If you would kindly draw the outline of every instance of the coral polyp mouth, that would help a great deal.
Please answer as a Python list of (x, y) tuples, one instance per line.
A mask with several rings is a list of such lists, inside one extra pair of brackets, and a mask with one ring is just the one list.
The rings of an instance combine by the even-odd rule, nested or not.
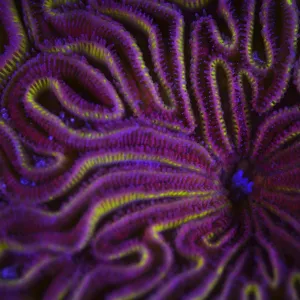
[(231, 202), (235, 205), (240, 203), (242, 201), (246, 201), (253, 190), (253, 181), (251, 181), (248, 177), (244, 177), (244, 173), (243, 170), (239, 170), (234, 173), (234, 174), (231, 179), (231, 183), (229, 189), (229, 198)]
[(234, 189), (238, 190), (243, 194), (247, 195), (251, 193), (253, 188), (253, 182), (251, 181), (246, 177), (244, 177), (244, 173), (243, 170), (239, 170), (233, 175), (232, 180), (232, 182), (231, 186), (233, 190)]
[(233, 167), (223, 170), (221, 177), (221, 181), (224, 187), (227, 192), (227, 196), (230, 201), (234, 207), (246, 205), (244, 204), (250, 198), (254, 188), (254, 183), (253, 179), (255, 176), (254, 167), (247, 160), (243, 160), (238, 163)]

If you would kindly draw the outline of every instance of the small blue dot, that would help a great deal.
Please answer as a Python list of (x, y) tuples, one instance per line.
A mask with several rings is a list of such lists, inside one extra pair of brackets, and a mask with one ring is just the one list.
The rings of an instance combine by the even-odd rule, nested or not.
[(29, 181), (27, 179), (23, 178), (21, 178), (20, 181), (21, 184), (24, 185), (28, 185), (29, 183)]
[(1, 277), (4, 279), (14, 279), (18, 278), (18, 276), (17, 267), (15, 266), (8, 266), (10, 267), (3, 268), (1, 271)]
[(40, 161), (36, 162), (36, 167), (41, 168), (46, 166), (46, 164), (45, 160), (38, 160)]

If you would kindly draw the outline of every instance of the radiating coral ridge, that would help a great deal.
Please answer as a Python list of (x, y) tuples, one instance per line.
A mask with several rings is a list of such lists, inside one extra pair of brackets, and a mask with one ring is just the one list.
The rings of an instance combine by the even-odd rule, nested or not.
[(300, 299), (300, 107), (299, 103), (300, 83), (299, 53), (297, 46), (299, 15), (296, 0), (250, 0), (240, 1), (218, 0), (185, 1), (175, 0), (3, 0), (0, 5), (0, 299), (48, 300), (131, 299), (292, 299)]

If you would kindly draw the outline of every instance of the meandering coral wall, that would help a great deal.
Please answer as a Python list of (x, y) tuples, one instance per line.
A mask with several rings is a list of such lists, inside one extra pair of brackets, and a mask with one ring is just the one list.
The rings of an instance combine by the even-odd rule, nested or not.
[(292, 0), (247, 0), (243, 1), (215, 0), (123, 0), (1, 0), (0, 8), (0, 299), (46, 299), (296, 299), (300, 299), (300, 67), (297, 47), (299, 16), (297, 2)]

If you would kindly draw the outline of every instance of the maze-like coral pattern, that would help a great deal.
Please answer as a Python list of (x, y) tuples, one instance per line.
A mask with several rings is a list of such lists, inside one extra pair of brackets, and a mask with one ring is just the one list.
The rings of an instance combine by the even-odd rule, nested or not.
[(299, 102), (300, 82), (299, 52), (297, 46), (299, 16), (296, 0), (247, 0), (243, 1), (215, 0), (123, 0), (2, 0), (0, 5), (0, 296), (4, 299), (67, 299), (296, 299), (300, 299), (300, 110)]

